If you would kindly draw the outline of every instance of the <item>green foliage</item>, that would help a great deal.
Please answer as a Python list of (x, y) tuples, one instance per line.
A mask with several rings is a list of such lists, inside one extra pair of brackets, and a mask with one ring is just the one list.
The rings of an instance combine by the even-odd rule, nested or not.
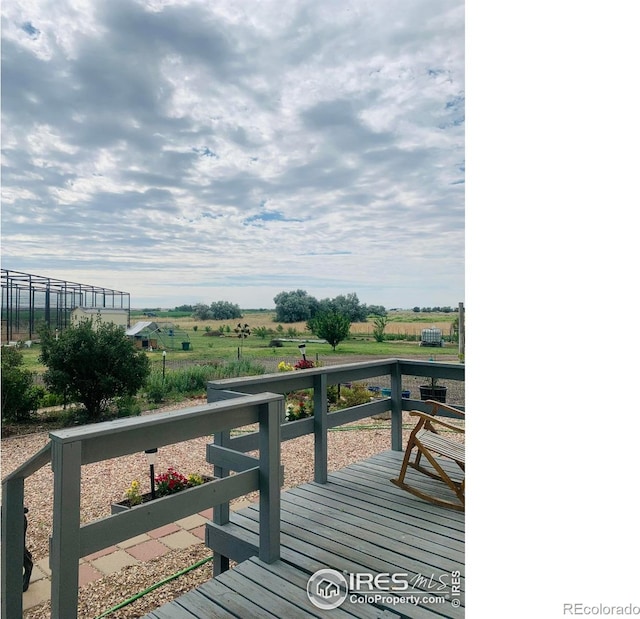
[(346, 295), (339, 295), (332, 299), (325, 299), (320, 302), (318, 312), (332, 311), (346, 316), (350, 322), (366, 322), (368, 311), (366, 305), (361, 305), (356, 293), (350, 293)]
[(258, 326), (260, 327), (256, 327), (253, 331), (254, 335), (255, 335), (261, 339), (265, 339), (274, 331), (264, 326)]
[(351, 322), (366, 322), (368, 313), (387, 313), (383, 306), (373, 306), (369, 308), (364, 304), (360, 304), (356, 293), (350, 293), (346, 295), (339, 295), (332, 299), (327, 298), (320, 301), (303, 290), (299, 290), (287, 292), (283, 291), (274, 297), (276, 308), (275, 321), (287, 323), (308, 321), (320, 313), (334, 312), (346, 315)]
[(248, 360), (236, 360), (226, 363), (215, 363), (191, 366), (177, 370), (166, 371), (164, 378), (160, 369), (153, 369), (146, 382), (145, 393), (147, 400), (157, 404), (169, 398), (179, 398), (180, 396), (206, 393), (207, 382), (215, 379), (264, 374), (265, 370), (264, 365)]
[(384, 332), (388, 321), (387, 317), (383, 316), (376, 316), (374, 319), (374, 324), (373, 335), (376, 342), (383, 342), (385, 338)]
[(372, 395), (363, 383), (353, 383), (351, 388), (345, 387), (341, 387), (340, 392), (340, 397), (336, 403), (336, 407), (339, 409), (360, 405), (371, 401)]
[(57, 406), (64, 404), (64, 397), (58, 394), (51, 393), (41, 388), (42, 390), (39, 400), (38, 407), (41, 408), (46, 408), (50, 407)]
[(115, 416), (118, 418), (134, 416), (138, 416), (141, 415), (142, 409), (140, 402), (134, 395), (126, 395), (125, 396), (121, 396), (114, 399)]
[(162, 402), (166, 397), (169, 392), (161, 371), (162, 370), (152, 370), (146, 381), (145, 390), (146, 397), (148, 401), (156, 404)]
[(384, 306), (378, 305), (368, 305), (367, 307), (367, 311), (369, 315), (380, 316), (387, 316), (387, 312)]
[(307, 327), (310, 331), (320, 338), (325, 339), (332, 347), (334, 351), (339, 343), (348, 338), (351, 324), (349, 319), (346, 315), (331, 311), (317, 313), (315, 317), (308, 322)]
[(315, 314), (318, 303), (316, 299), (303, 290), (299, 290), (287, 292), (283, 291), (274, 297), (274, 301), (276, 309), (275, 321), (280, 322), (289, 323), (307, 321)]
[(288, 421), (293, 421), (313, 416), (314, 410), (313, 389), (308, 389), (286, 394), (285, 411), (285, 419)]
[(1, 364), (2, 379), (1, 384), (1, 417), (3, 421), (27, 422), (37, 409), (41, 390), (33, 385), (33, 373), (21, 367), (24, 363), (22, 353), (14, 347), (3, 347), (2, 351)]
[(50, 392), (65, 396), (67, 401), (77, 401), (84, 405), (89, 421), (97, 421), (106, 412), (112, 400), (117, 397), (133, 396), (144, 383), (150, 371), (150, 362), (145, 353), (135, 349), (133, 343), (125, 336), (123, 328), (110, 323), (83, 321), (79, 325), (66, 328), (56, 340), (50, 329), (43, 329), (41, 333), (42, 347), (40, 359), (48, 367), (43, 377)]
[(202, 303), (195, 304), (193, 307), (192, 318), (200, 320), (222, 320), (233, 319), (242, 317), (242, 312), (238, 305), (225, 301), (216, 301), (218, 302), (213, 302), (208, 306)]

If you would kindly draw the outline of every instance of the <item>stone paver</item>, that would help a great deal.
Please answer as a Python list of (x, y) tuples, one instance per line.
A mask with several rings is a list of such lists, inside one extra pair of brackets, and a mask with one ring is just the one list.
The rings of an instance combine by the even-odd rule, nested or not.
[(177, 532), (167, 536), (162, 537), (162, 543), (165, 544), (172, 549), (184, 549), (196, 544), (200, 544), (201, 540), (187, 531), (181, 530)]
[(176, 522), (177, 525), (186, 530), (190, 530), (205, 524), (209, 520), (199, 514), (195, 514), (177, 521)]
[(78, 581), (79, 587), (83, 586), (99, 579), (105, 575), (98, 570), (94, 568), (91, 564), (85, 563), (80, 565), (79, 566), (79, 572)]
[(127, 549), (127, 553), (131, 555), (135, 558), (141, 561), (145, 561), (157, 558), (169, 552), (170, 549), (164, 544), (157, 540), (149, 540)]
[[(79, 587), (84, 586), (106, 575), (115, 573), (128, 566), (159, 557), (174, 549), (183, 549), (203, 543), (205, 535), (205, 523), (211, 519), (213, 511), (209, 509), (146, 533), (121, 542), (80, 559), (79, 564)], [(49, 566), (49, 557), (44, 557), (35, 563), (28, 591), (23, 594), (23, 609), (26, 610), (50, 600), (51, 592), (51, 572)], [(245, 505), (241, 504), (232, 508), (239, 509)]]
[(41, 569), (38, 564), (34, 564), (31, 576), (30, 583), (33, 583), (39, 580), (49, 577), (49, 573)]
[(156, 539), (176, 532), (182, 529), (174, 523), (172, 523), (148, 532), (149, 537)]
[(117, 545), (119, 548), (126, 549), (149, 540), (152, 539), (146, 534), (142, 534), (119, 543)]
[(51, 593), (51, 584), (49, 579), (42, 579), (30, 584), (29, 588), (23, 595), (23, 610), (31, 608), (49, 600)]
[(194, 529), (191, 529), (189, 532), (193, 535), (197, 537), (202, 541), (206, 540), (205, 539), (205, 524)]
[(43, 558), (38, 561), (33, 565), (36, 567), (44, 573), (47, 577), (51, 577), (51, 573), (49, 565), (49, 557), (45, 557)]
[(117, 551), (105, 556), (92, 561), (93, 566), (104, 574), (110, 574), (118, 571), (127, 566), (139, 563), (139, 561), (127, 552), (123, 550), (117, 550)]
[(84, 561), (92, 561), (98, 558), (112, 553), (117, 550), (117, 546), (110, 546), (91, 554), (84, 557)]

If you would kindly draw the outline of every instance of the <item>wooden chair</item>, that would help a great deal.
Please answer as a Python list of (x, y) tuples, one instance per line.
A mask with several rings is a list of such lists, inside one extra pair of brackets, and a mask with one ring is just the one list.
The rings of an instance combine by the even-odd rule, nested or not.
[[(395, 479), (391, 479), (392, 483), (422, 499), (444, 506), (463, 511), (465, 506), (465, 484), (464, 480), (465, 462), (465, 450), (464, 443), (456, 441), (441, 434), (442, 429), (464, 434), (465, 430), (443, 420), (443, 418), (417, 411), (410, 411), (410, 415), (419, 417), (418, 422), (410, 434), (399, 476)], [(430, 494), (409, 484), (406, 477), (408, 467), (437, 480), (444, 482), (453, 492), (456, 498), (449, 500)], [(428, 399), (425, 403), (433, 405), (433, 412), (437, 414), (438, 409), (446, 410), (462, 419), (466, 418), (464, 412), (442, 403)], [(437, 457), (444, 457), (456, 463), (461, 470), (462, 474), (458, 480), (454, 474), (445, 470)], [(420, 464), (423, 455), (431, 466), (431, 471)], [(411, 459), (415, 449), (415, 456), (412, 462)]]

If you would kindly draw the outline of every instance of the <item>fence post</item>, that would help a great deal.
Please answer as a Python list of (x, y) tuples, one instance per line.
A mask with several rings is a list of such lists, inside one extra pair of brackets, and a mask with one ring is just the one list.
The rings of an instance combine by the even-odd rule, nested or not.
[(280, 399), (260, 406), (259, 419), (259, 468), (260, 472), (259, 497), (259, 559), (267, 563), (272, 563), (280, 558), (280, 423), (282, 418), (284, 406), (284, 397)]
[[(220, 525), (229, 523), (230, 513), (229, 501), (218, 505), (213, 508), (213, 523)], [(229, 569), (229, 557), (224, 556), (217, 552), (214, 552), (213, 563), (213, 575), (217, 576)], [(219, 432), (214, 434), (214, 444), (224, 447), (228, 447), (228, 442), (230, 438), (230, 431)], [(221, 478), (229, 476), (229, 470), (216, 465), (214, 465), (214, 477)]]
[(327, 375), (322, 373), (314, 377), (314, 457), (314, 481), (317, 483), (326, 484), (328, 477), (327, 469), (328, 449), (327, 441), (328, 417)]
[(53, 532), (50, 549), (50, 566), (52, 575), (51, 590), (51, 615), (53, 619), (65, 619), (77, 616), (79, 561), (80, 499), (82, 443), (78, 441), (63, 443), (52, 436), (52, 465), (54, 477)]
[(402, 376), (399, 362), (397, 361), (392, 367), (390, 379), (391, 381), (391, 410), (392, 414), (391, 425), (391, 449), (397, 451), (402, 451)]
[(23, 542), (24, 514), (24, 478), (18, 477), (5, 480), (2, 485), (2, 518), (1, 579), (2, 619), (9, 619), (22, 616), (22, 573), (24, 546)]

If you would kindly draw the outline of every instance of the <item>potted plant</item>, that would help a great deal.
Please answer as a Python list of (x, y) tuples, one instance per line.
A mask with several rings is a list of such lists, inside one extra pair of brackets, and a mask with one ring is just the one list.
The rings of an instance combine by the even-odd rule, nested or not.
[(174, 494), (183, 490), (203, 484), (213, 480), (213, 477), (192, 473), (185, 476), (171, 467), (165, 472), (155, 477), (155, 497), (149, 492), (144, 494), (140, 492), (140, 482), (137, 480), (133, 480), (125, 492), (125, 499), (117, 503), (112, 503), (111, 508), (111, 513), (113, 514), (130, 509), (136, 506), (170, 494)]
[(421, 400), (435, 400), (439, 402), (446, 403), (447, 387), (438, 385), (438, 379), (434, 377), (430, 377), (430, 384), (419, 386)]

